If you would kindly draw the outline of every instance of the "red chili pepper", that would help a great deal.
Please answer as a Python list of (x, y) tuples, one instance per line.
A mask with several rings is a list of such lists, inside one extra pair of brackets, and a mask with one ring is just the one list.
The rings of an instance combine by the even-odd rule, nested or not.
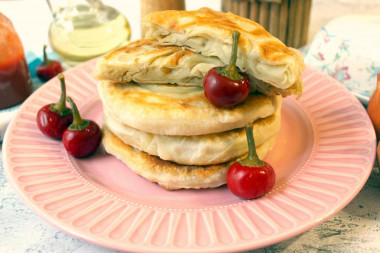
[(101, 140), (101, 131), (99, 126), (94, 121), (90, 120), (86, 120), (82, 119), (80, 115), (76, 105), (71, 97), (67, 97), (67, 101), (70, 103), (73, 113), (73, 123), (63, 132), (62, 141), (65, 148), (69, 154), (75, 157), (85, 157), (90, 155), (95, 152), (99, 145)]
[(36, 69), (36, 74), (41, 80), (46, 81), (47, 81), (54, 77), (63, 71), (62, 67), (59, 61), (53, 60), (48, 59), (46, 52), (46, 45), (44, 45), (43, 50), (43, 61)]
[(249, 150), (248, 156), (244, 159), (233, 164), (232, 164), (227, 173), (226, 182), (227, 180), (227, 185), (231, 192), (237, 196), (246, 199), (252, 199), (257, 198), (264, 195), (272, 189), (275, 183), (276, 179), (276, 175), (274, 170), (271, 165), (264, 161), (260, 160), (256, 152), (255, 144), (253, 136), (253, 129), (252, 125), (247, 125), (245, 128), (246, 132)]
[(238, 68), (236, 65), (238, 45), (240, 34), (238, 31), (234, 31), (232, 35), (233, 36), (233, 40), (231, 56), (229, 65), (225, 67), (215, 67), (209, 70), (204, 79), (203, 84), (204, 89), (204, 93), (206, 97), (214, 106), (219, 107), (230, 107), (237, 104), (241, 102), (248, 96), (250, 88), (250, 82), (248, 76), (239, 72)]
[(58, 77), (61, 83), (61, 95), (58, 103), (54, 104), (48, 104), (44, 106), (38, 111), (36, 119), (37, 125), (41, 132), (47, 136), (58, 139), (62, 137), (63, 131), (72, 123), (73, 119), (72, 110), (66, 107), (66, 90), (64, 78), (63, 74), (59, 74)]

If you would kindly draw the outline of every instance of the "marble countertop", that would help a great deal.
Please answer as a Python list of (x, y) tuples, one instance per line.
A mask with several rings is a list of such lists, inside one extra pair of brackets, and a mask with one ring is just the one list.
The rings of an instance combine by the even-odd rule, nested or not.
[[(339, 212), (321, 224), (295, 237), (267, 247), (249, 252), (356, 252), (380, 252), (380, 206), (379, 202), (380, 190), (380, 175), (377, 162), (368, 180), (358, 195), (345, 207)], [(2, 159), (2, 153), (0, 148), (0, 252), (14, 253), (23, 252), (63, 252), (86, 253), (92, 252), (107, 253), (119, 252), (78, 239), (59, 230), (36, 215), (21, 201), (5, 177)], [(45, 1), (31, 0), (27, 1), (0, 1), (0, 11), (9, 16), (14, 17), (16, 29), (27, 31), (19, 35), (23, 41), (30, 41), (29, 45), (23, 45), (30, 50), (39, 50), (41, 45), (47, 42), (47, 36), (40, 37), (34, 32), (29, 31), (36, 28), (34, 23), (38, 22), (40, 31), (47, 31), (50, 17), (46, 6), (40, 3)], [(349, 14), (357, 2), (348, 0), (335, 1), (315, 0), (313, 4), (311, 25), (309, 31), (310, 37), (330, 18), (343, 14)], [(361, 3), (360, 8), (356, 8), (353, 14), (374, 12), (375, 1), (366, 0)], [(132, 27), (138, 27), (138, 13), (127, 8), (124, 9)], [(195, 9), (204, 3), (200, 1), (193, 1), (188, 8)], [(40, 5), (41, 15), (36, 15), (28, 10)], [(210, 1), (206, 4), (214, 8), (220, 5), (220, 0)], [(21, 18), (16, 18), (16, 14), (35, 21), (28, 23), (23, 23)], [(132, 41), (140, 36), (138, 30), (134, 33), (132, 28)], [(334, 12), (327, 7), (330, 2), (334, 2)], [(111, 4), (117, 6), (118, 2), (110, 0)], [(346, 6), (341, 8), (339, 13), (339, 6)], [(140, 7), (137, 3), (135, 9)], [(25, 4), (21, 9), (20, 4)]]

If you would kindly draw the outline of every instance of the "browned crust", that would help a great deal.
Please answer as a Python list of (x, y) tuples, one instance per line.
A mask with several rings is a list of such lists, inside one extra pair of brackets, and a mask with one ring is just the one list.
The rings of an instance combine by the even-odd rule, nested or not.
[(149, 22), (160, 25), (170, 30), (178, 32), (182, 32), (195, 27), (208, 27), (211, 29), (221, 31), (221, 40), (231, 38), (233, 30), (236, 30), (240, 32), (239, 46), (248, 50), (252, 47), (250, 40), (255, 39), (262, 58), (272, 63), (281, 62), (290, 57), (299, 57), (296, 53), (285, 45), (279, 40), (273, 36), (260, 25), (252, 20), (237, 16), (232, 13), (225, 13), (212, 10), (208, 8), (200, 8), (202, 9), (191, 11), (184, 11), (172, 10), (162, 11), (159, 13), (152, 13), (144, 17), (144, 22)]
[[(153, 39), (142, 39), (129, 43), (129, 44), (114, 50), (108, 53), (104, 56), (104, 60), (110, 60), (118, 57), (122, 54), (136, 54), (132, 57), (135, 57), (135, 61), (136, 63), (140, 62), (139, 57), (149, 58), (150, 54), (151, 56), (160, 55), (171, 54), (167, 62), (168, 67), (174, 66), (178, 66), (182, 58), (196, 53), (188, 49), (176, 46), (170, 45), (162, 45), (157, 43), (157, 40)], [(148, 51), (141, 49), (145, 46), (151, 47)]]
[(199, 135), (226, 131), (235, 128), (243, 127), (248, 122), (252, 122), (259, 118), (264, 118), (270, 116), (275, 110), (280, 100), (279, 96), (268, 96), (261, 94), (252, 93), (241, 103), (235, 106), (228, 108), (218, 108), (212, 105), (204, 95), (202, 91), (195, 92), (189, 96), (178, 98), (166, 96), (149, 90), (135, 88), (136, 85), (131, 83), (121, 84), (117, 84), (103, 81), (99, 83), (99, 92), (104, 106), (122, 123), (139, 130), (154, 134), (167, 135)]
[[(102, 142), (107, 152), (115, 156), (126, 164), (131, 170), (152, 182), (157, 183), (162, 187), (169, 190), (185, 188), (203, 188), (216, 187), (225, 184), (225, 175), (231, 163), (232, 162), (228, 162), (220, 164), (203, 166), (187, 165), (183, 165), (168, 161), (163, 160), (158, 157), (150, 155), (142, 151), (137, 150), (123, 142), (105, 127), (103, 127), (103, 137)], [(200, 184), (205, 181), (214, 177), (216, 182), (210, 182), (203, 187), (196, 186), (197, 183)], [(168, 184), (167, 182), (174, 180), (179, 185), (182, 181), (185, 186), (180, 187)], [(190, 182), (193, 178), (197, 182)]]

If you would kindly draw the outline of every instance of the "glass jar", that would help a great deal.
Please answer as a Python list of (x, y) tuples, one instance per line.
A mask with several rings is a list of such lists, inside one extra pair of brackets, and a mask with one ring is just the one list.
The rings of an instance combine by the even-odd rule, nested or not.
[(6, 16), (0, 13), (0, 90), (0, 109), (12, 106), (20, 103), (26, 99), (32, 92), (32, 87), (30, 75), (26, 61), (23, 47), (20, 39), (16, 32), (12, 23)]
[(65, 63), (73, 66), (79, 63), (104, 54), (111, 50), (119, 47), (129, 42), (130, 36), (130, 26), (126, 18), (118, 11), (112, 7), (105, 5), (99, 0), (86, 1), (78, 0), (65, 1), (66, 6), (59, 6), (52, 9), (54, 18), (49, 29), (49, 40), (53, 49)]

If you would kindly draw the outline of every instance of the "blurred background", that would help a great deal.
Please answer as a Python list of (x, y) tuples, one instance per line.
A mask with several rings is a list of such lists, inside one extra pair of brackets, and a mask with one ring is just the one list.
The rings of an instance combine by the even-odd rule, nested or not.
[[(24, 43), (25, 50), (41, 51), (42, 45), (48, 42), (48, 30), (53, 18), (45, 0), (29, 0), (25, 1), (19, 0), (2, 0), (0, 3), (0, 11), (12, 20), (21, 39)], [(374, 0), (312, 0), (311, 3), (308, 32), (305, 41), (310, 42), (317, 32), (326, 24), (333, 19), (342, 15), (355, 14), (367, 14), (380, 15), (380, 1)], [(103, 3), (112, 7), (121, 12), (127, 19), (131, 27), (131, 40), (135, 40), (140, 38), (140, 30), (139, 25), (141, 13), (140, 14), (141, 6), (140, 1), (136, 0), (119, 1), (115, 0), (102, 0)], [(222, 3), (235, 2), (235, 5), (243, 4), (249, 0), (234, 0), (230, 1), (220, 0), (184, 0), (186, 10), (194, 10), (204, 6), (210, 7), (215, 10), (222, 10)], [(258, 1), (252, 1), (262, 3), (265, 5), (276, 3), (287, 2), (287, 1), (276, 0)], [(310, 0), (301, 0), (302, 5)], [(71, 1), (57, 1), (63, 3), (67, 3)], [(294, 3), (299, 0), (290, 0)], [(269, 13), (269, 9), (264, 10)], [(54, 3), (54, 0), (50, 2)]]

